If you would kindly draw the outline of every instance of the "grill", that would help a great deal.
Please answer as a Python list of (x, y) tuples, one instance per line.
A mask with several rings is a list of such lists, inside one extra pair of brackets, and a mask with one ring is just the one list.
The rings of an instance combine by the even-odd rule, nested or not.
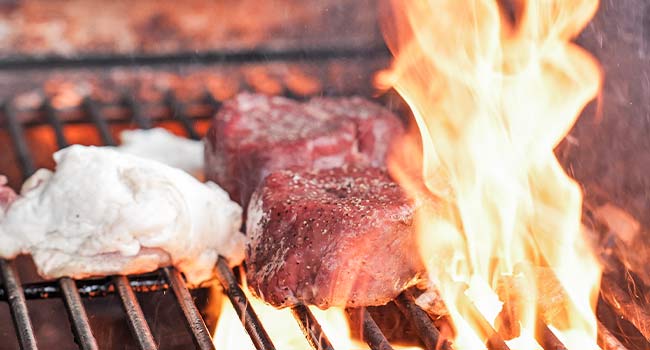
[[(92, 297), (96, 298), (114, 294), (118, 296), (132, 335), (141, 349), (157, 349), (157, 343), (146, 320), (135, 293), (146, 293), (171, 290), (178, 308), (182, 311), (186, 327), (197, 349), (215, 349), (209, 331), (180, 273), (172, 267), (163, 268), (154, 273), (132, 276), (112, 276), (100, 279), (76, 280), (65, 278), (54, 281), (22, 284), (14, 261), (0, 260), (0, 271), (3, 283), (0, 292), (0, 299), (8, 302), (20, 347), (25, 350), (38, 348), (27, 305), (27, 299), (59, 298), (63, 300), (69, 318), (75, 341), (81, 349), (98, 349), (99, 345), (93, 334), (82, 298)], [(215, 269), (216, 275), (232, 305), (240, 318), (256, 349), (275, 349), (273, 343), (242, 290), (237, 277), (224, 259), (220, 258)], [(40, 122), (23, 123), (10, 98), (3, 106), (4, 122), (12, 143), (23, 177), (28, 177), (37, 169), (25, 135), (26, 128), (44, 124)], [(180, 126), (188, 137), (197, 140), (201, 137), (194, 124), (206, 121), (218, 108), (221, 103), (207, 92), (199, 104), (211, 107), (203, 116), (189, 116), (184, 112), (193, 107), (180, 102), (171, 90), (164, 94), (163, 103), (170, 112), (168, 119)], [(417, 326), (420, 337), (430, 350), (441, 341), (438, 331), (425, 311), (416, 306), (412, 295), (402, 295), (398, 302), (405, 315), (412, 319)], [(111, 131), (111, 126), (102, 111), (106, 106), (89, 97), (85, 97), (79, 107), (83, 117), (75, 122), (89, 123), (94, 126), (103, 144), (112, 146), (118, 145)], [(331, 342), (308, 307), (298, 304), (290, 309), (313, 349), (333, 349)], [(58, 149), (70, 144), (64, 132), (64, 124), (50, 99), (45, 99), (39, 108), (28, 112), (42, 114), (41, 118), (53, 131)], [(361, 313), (363, 320), (363, 334), (371, 349), (393, 349), (367, 310), (363, 309), (349, 310), (348, 313)], [(143, 116), (140, 103), (128, 94), (122, 97), (122, 106), (128, 109), (131, 121), (139, 128), (147, 129), (153, 126), (151, 119)], [(443, 348), (449, 349), (446, 342)]]
[[(14, 261), (0, 260), (0, 274), (2, 278), (1, 300), (8, 303), (19, 344), (22, 349), (37, 349), (38, 345), (30, 317), (27, 300), (38, 299), (62, 299), (69, 319), (75, 343), (82, 349), (98, 349), (100, 345), (93, 332), (86, 307), (83, 302), (84, 298), (102, 298), (113, 295), (119, 299), (129, 329), (138, 347), (142, 349), (157, 349), (161, 342), (154, 336), (136, 295), (145, 296), (150, 293), (171, 291), (176, 308), (181, 312), (187, 332), (196, 349), (215, 349), (209, 330), (181, 274), (174, 268), (168, 267), (152, 273), (132, 276), (112, 276), (100, 279), (74, 280), (69, 278), (33, 283), (22, 283)], [(197, 100), (187, 101), (180, 99), (174, 89), (167, 89), (154, 107), (166, 111), (161, 118), (151, 119), (144, 111), (152, 103), (140, 101), (133, 93), (124, 92), (111, 102), (106, 102), (90, 95), (83, 97), (77, 106), (64, 112), (54, 107), (56, 101), (47, 96), (36, 107), (17, 109), (14, 97), (7, 98), (3, 106), (0, 124), (8, 134), (23, 178), (33, 174), (37, 164), (26, 135), (34, 127), (45, 127), (52, 131), (58, 149), (73, 143), (66, 136), (63, 126), (84, 125), (93, 127), (103, 145), (118, 145), (112, 129), (115, 124), (124, 123), (143, 129), (151, 128), (157, 122), (176, 127), (191, 139), (198, 140), (209, 119), (220, 106), (220, 99), (206, 89)], [(256, 349), (276, 349), (242, 289), (236, 271), (231, 270), (224, 259), (220, 259), (215, 269), (216, 276)], [(407, 291), (394, 300), (397, 307), (416, 331), (422, 345), (427, 349), (452, 349), (452, 345), (441, 336), (433, 319), (415, 303), (414, 295)], [(290, 310), (313, 349), (333, 349), (331, 342), (308, 307), (299, 304)], [(355, 315), (361, 320), (362, 336), (372, 350), (393, 348), (366, 308), (345, 310), (350, 316)], [(541, 321), (535, 334), (544, 349), (567, 349)], [(486, 320), (480, 320), (490, 350), (509, 349), (502, 337)], [(601, 326), (599, 330), (600, 342), (608, 345), (606, 349), (626, 349), (609, 331)], [(281, 86), (280, 93), (296, 98), (309, 97), (298, 93), (285, 86)], [(617, 315), (611, 303), (601, 298), (601, 310), (609, 310), (609, 314)], [(380, 102), (396, 108), (391, 95), (380, 97)], [(310, 58), (319, 65), (331, 56), (319, 54)], [(268, 84), (257, 85), (250, 83), (242, 88), (259, 90)], [(326, 84), (318, 94), (332, 93)], [(350, 94), (344, 88), (341, 92), (333, 88), (335, 94)], [(373, 56), (377, 52), (366, 52), (359, 55)], [(20, 66), (12, 63), (8, 68), (15, 69)], [(118, 109), (117, 117), (108, 111)]]

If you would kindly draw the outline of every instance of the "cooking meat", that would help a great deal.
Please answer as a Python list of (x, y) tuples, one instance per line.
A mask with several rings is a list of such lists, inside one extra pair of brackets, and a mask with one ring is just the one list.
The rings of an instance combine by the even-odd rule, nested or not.
[(377, 167), (383, 167), (392, 140), (404, 132), (402, 123), (393, 113), (381, 106), (360, 97), (350, 97), (348, 98), (315, 98), (309, 101), (308, 107), (320, 109), (330, 114), (346, 119), (352, 120), (356, 126), (356, 135), (358, 146), (358, 151), (363, 155), (363, 159), (372, 166)]
[(20, 253), (31, 254), (41, 274), (47, 277), (69, 276), (79, 278), (97, 275), (142, 273), (173, 264), (186, 274), (189, 284), (197, 284), (211, 277), (214, 265), (220, 253), (234, 264), (240, 263), (243, 257), (244, 237), (239, 231), (242, 209), (228, 198), (228, 194), (213, 183), (202, 184), (188, 174), (158, 162), (120, 153), (112, 149), (74, 145), (53, 154), (57, 164), (56, 173), (43, 169), (36, 172), (23, 186), (20, 197), (11, 204), (0, 224), (0, 257), (11, 258)]
[(274, 169), (282, 169), (299, 166), (306, 166), (316, 168), (326, 168), (337, 167), (351, 161), (355, 156), (355, 124), (351, 121), (345, 121), (316, 109), (309, 109), (299, 103), (285, 98), (251, 94), (241, 94), (224, 104), (215, 118), (206, 138), (206, 177), (221, 185), (230, 194), (233, 199), (245, 206), (251, 194), (261, 179)]
[(403, 128), (396, 116), (381, 107), (359, 98), (341, 99), (316, 99), (304, 104), (281, 97), (268, 97), (263, 95), (244, 93), (225, 103), (215, 117), (205, 139), (206, 177), (222, 186), (234, 200), (246, 207), (251, 194), (262, 179), (271, 171), (292, 168), (325, 169), (334, 168), (353, 163), (378, 166), (383, 164), (386, 152), (393, 137), (403, 133)]
[(248, 209), (247, 230), (248, 242), (246, 250), (247, 274), (249, 286), (255, 294), (276, 307), (285, 307), (301, 302), (324, 308), (332, 306), (357, 306), (382, 305), (395, 298), (401, 291), (417, 282), (424, 268), (417, 251), (413, 219), (414, 205), (384, 171), (376, 168), (339, 168), (316, 171), (277, 171), (266, 177), (252, 198)]

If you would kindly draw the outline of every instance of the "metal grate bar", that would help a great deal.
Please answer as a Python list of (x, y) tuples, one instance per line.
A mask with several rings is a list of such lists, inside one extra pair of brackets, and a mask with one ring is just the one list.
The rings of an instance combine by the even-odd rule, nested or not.
[(213, 94), (212, 95), (209, 91), (205, 91), (205, 102), (213, 108), (213, 112), (212, 114), (216, 113), (220, 108), (223, 104), (215, 98)]
[(109, 127), (107, 121), (103, 118), (101, 113), (100, 108), (97, 103), (89, 97), (85, 97), (83, 101), (82, 105), (85, 111), (90, 119), (97, 128), (103, 143), (108, 146), (116, 146), (117, 144), (112, 135)]
[(333, 346), (317, 321), (307, 306), (303, 304), (299, 304), (290, 308), (294, 317), (298, 322), (301, 329), (314, 350), (334, 350)]
[(166, 278), (170, 285), (178, 303), (182, 310), (186, 320), (186, 323), (193, 335), (193, 340), (198, 349), (215, 349), (214, 345), (204, 321), (201, 316), (183, 279), (179, 271), (174, 268), (166, 267), (164, 271)]
[(565, 345), (561, 342), (548, 326), (541, 320), (537, 320), (536, 324), (536, 328), (535, 337), (539, 344), (546, 350), (568, 350)]
[[(62, 292), (60, 286), (55, 281), (45, 281), (36, 283), (24, 284), (23, 289), (26, 299), (42, 299), (57, 298), (62, 296)], [(114, 293), (114, 288), (109, 278), (102, 278), (100, 279), (94, 279), (80, 280), (76, 281), (80, 296), (85, 297), (94, 297), (103, 296)], [(136, 292), (148, 292), (163, 291), (168, 288), (167, 282), (163, 279), (151, 274), (145, 274), (132, 277), (129, 281), (131, 288)], [(0, 300), (7, 300), (7, 294), (0, 288)]]
[(165, 101), (169, 109), (173, 119), (175, 119), (179, 121), (185, 130), (189, 138), (196, 140), (200, 140), (200, 135), (196, 131), (193, 124), (193, 121), (185, 115), (184, 106), (179, 102), (174, 93), (170, 89), (165, 95)]
[(350, 315), (358, 313), (362, 320), (362, 326), (363, 332), (362, 337), (366, 342), (370, 346), (371, 350), (393, 350), (393, 348), (388, 341), (381, 330), (365, 307), (357, 309), (346, 308), (346, 312)]
[(128, 322), (131, 330), (136, 339), (139, 344), (141, 349), (146, 350), (152, 350), (157, 349), (157, 346), (135, 295), (129, 284), (127, 277), (122, 275), (112, 276), (112, 280), (122, 303), (122, 305), (128, 317)]
[(125, 106), (130, 110), (132, 114), (131, 116), (133, 120), (139, 128), (144, 129), (148, 129), (152, 128), (153, 124), (150, 119), (145, 117), (142, 112), (142, 110), (139, 103), (137, 102), (132, 94), (125, 94), (122, 99)]
[(24, 135), (24, 131), (22, 126), (16, 115), (16, 113), (13, 107), (10, 99), (4, 104), (4, 113), (9, 133), (13, 143), (21, 168), (24, 177), (26, 178), (32, 175), (35, 171), (35, 167)]
[(44, 113), (47, 120), (54, 130), (57, 143), (59, 149), (67, 147), (69, 145), (66, 139), (63, 129), (63, 125), (57, 115), (56, 111), (51, 104), (51, 100), (46, 99), (42, 105), (42, 109)]
[(99, 348), (96, 340), (92, 333), (88, 318), (76, 286), (75, 281), (67, 277), (61, 278), (58, 282), (63, 296), (64, 303), (68, 312), (69, 317), (72, 323), (76, 341), (83, 350), (95, 350)]
[(21, 350), (27, 350), (37, 349), (37, 343), (29, 315), (26, 302), (17, 272), (13, 263), (0, 258), (0, 272), (2, 276), (4, 288), (8, 295), (7, 297), (9, 304), (13, 321), (16, 328)]
[(461, 313), (473, 317), (473, 323), (479, 327), (480, 334), (486, 338), (486, 345), (489, 350), (509, 350), (509, 348), (502, 337), (497, 332), (476, 307), (474, 303), (463, 293), (460, 293), (458, 297), (463, 299), (459, 304), (466, 309), (461, 310)]
[(426, 312), (416, 305), (413, 295), (409, 291), (405, 291), (396, 298), (395, 303), (406, 318), (412, 321), (420, 338), (423, 342), (427, 350), (441, 349), (446, 350), (452, 350), (451, 345), (446, 340), (442, 340), (438, 330), (429, 316)]
[(229, 267), (225, 259), (219, 256), (216, 270), (218, 278), (223, 287), (254, 345), (257, 350), (275, 350), (275, 347), (248, 300), (246, 296), (238, 284), (235, 277)]

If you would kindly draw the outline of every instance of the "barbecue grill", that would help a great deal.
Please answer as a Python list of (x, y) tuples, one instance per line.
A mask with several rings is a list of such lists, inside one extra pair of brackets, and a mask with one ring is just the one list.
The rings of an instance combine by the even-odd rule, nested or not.
[[(342, 40), (344, 45), (323, 45), (282, 48), (268, 47), (202, 52), (150, 52), (109, 54), (92, 52), (79, 56), (3, 57), (0, 61), (0, 148), (0, 160), (0, 172), (7, 172), (14, 187), (40, 167), (48, 164), (44, 161), (54, 149), (78, 142), (78, 133), (83, 132), (84, 142), (116, 146), (116, 134), (119, 129), (136, 127), (146, 129), (160, 124), (197, 141), (202, 136), (211, 117), (219, 108), (222, 100), (238, 91), (250, 90), (302, 99), (317, 95), (360, 95), (374, 98), (390, 108), (400, 110), (404, 107), (391, 93), (378, 97), (372, 95), (372, 74), (389, 63), (389, 53), (383, 45), (363, 45), (355, 47), (352, 40)], [(69, 323), (55, 324), (55, 332), (70, 333), (75, 344), (82, 349), (95, 349), (115, 346), (103, 342), (111, 338), (95, 318), (101, 309), (90, 305), (88, 301), (116, 300), (121, 306), (122, 327), (131, 332), (120, 348), (213, 349), (208, 316), (201, 311), (199, 294), (206, 290), (189, 290), (182, 275), (172, 267), (141, 275), (121, 276), (82, 280), (64, 278), (54, 281), (32, 280), (25, 271), (23, 258), (12, 261), (0, 260), (0, 297), (13, 321), (14, 329), (1, 334), (0, 349), (18, 346), (22, 349), (51, 348), (58, 345), (37, 338), (32, 321), (44, 306), (30, 303), (39, 300), (62, 301)], [(221, 258), (214, 270), (218, 281), (257, 349), (275, 349), (273, 343), (242, 289), (239, 275)], [(598, 317), (607, 327), (599, 325), (599, 341), (606, 349), (645, 349), (649, 345), (636, 325), (627, 321), (615, 299), (600, 296)], [(416, 331), (421, 345), (427, 349), (452, 349), (452, 345), (443, 339), (433, 319), (417, 305), (411, 292), (405, 292), (393, 302)], [(148, 314), (144, 304), (158, 303), (162, 295), (171, 295), (170, 307), (175, 309), (184, 325), (175, 324), (184, 334), (185, 343), (164, 344), (164, 328), (156, 326), (159, 318)], [(290, 310), (313, 349), (333, 349), (331, 342), (308, 307), (299, 304)], [(366, 308), (345, 310), (361, 321), (362, 336), (371, 349), (392, 349), (391, 344)], [(539, 323), (536, 337), (544, 349), (565, 349), (546, 324)], [(499, 333), (485, 321), (489, 349), (508, 349)], [(621, 282), (610, 275), (603, 283), (603, 288), (620, 288)], [(39, 138), (45, 134), (52, 136), (53, 149), (46, 147)], [(628, 296), (630, 305), (640, 301), (635, 296)], [(115, 306), (108, 302), (102, 306), (114, 312)], [(615, 295), (627, 295), (625, 290), (611, 292)], [(79, 127), (73, 140), (69, 132)], [(163, 83), (156, 79), (160, 76), (166, 77)], [(116, 336), (126, 336), (116, 330)]]
[[(118, 295), (130, 329), (140, 348), (145, 349), (157, 349), (157, 342), (148, 325), (135, 294), (171, 290), (177, 305), (183, 313), (185, 323), (196, 347), (200, 349), (214, 349), (213, 342), (203, 319), (180, 273), (172, 267), (165, 268), (155, 273), (133, 276), (112, 276), (108, 278), (76, 281), (69, 278), (63, 278), (57, 281), (22, 284), (13, 261), (1, 260), (0, 267), (4, 287), (0, 292), (0, 299), (8, 301), (21, 349), (37, 349), (37, 343), (29, 315), (26, 299), (60, 298), (64, 301), (76, 342), (83, 349), (98, 349), (98, 344), (93, 334), (82, 299), (88, 297), (97, 298), (112, 294)], [(235, 275), (224, 259), (219, 259), (215, 272), (225, 292), (238, 314), (256, 349), (274, 349), (273, 344), (238, 283)], [(4, 106), (4, 118), (23, 176), (27, 177), (35, 171), (34, 161), (25, 136), (25, 127), (18, 117), (12, 102), (8, 101)], [(197, 139), (201, 138), (193, 124), (210, 117), (220, 104), (212, 95), (206, 94), (203, 103), (213, 107), (203, 116), (190, 117), (183, 112), (189, 107), (182, 104), (174, 97), (173, 92), (167, 92), (163, 100), (170, 112), (169, 119), (179, 124), (189, 138)], [(439, 334), (428, 314), (415, 305), (413, 295), (405, 294), (396, 302), (406, 315), (413, 320), (422, 339), (428, 348), (435, 348), (439, 341)], [(302, 304), (291, 309), (303, 332), (314, 349), (334, 349), (310, 309)], [(75, 121), (93, 124), (104, 145), (117, 145), (107, 120), (102, 114), (102, 105), (90, 98), (85, 98), (80, 106), (83, 113), (82, 119)], [(348, 311), (349, 313), (362, 312), (365, 337), (372, 349), (391, 349), (390, 345), (366, 309)], [(47, 124), (52, 128), (59, 149), (70, 145), (64, 133), (64, 125), (49, 99), (45, 99), (40, 109)], [(126, 95), (123, 102), (130, 110), (130, 118), (136, 126), (145, 129), (152, 127), (152, 121), (141, 114), (137, 101)], [(34, 123), (27, 127), (40, 125)]]
[[(194, 346), (199, 349), (213, 349), (214, 345), (207, 327), (180, 273), (171, 266), (152, 273), (134, 276), (113, 276), (101, 279), (75, 280), (68, 278), (52, 281), (22, 284), (14, 262), (2, 260), (0, 264), (3, 287), (0, 291), (0, 299), (9, 303), (10, 309), (20, 346), (24, 349), (37, 349), (37, 342), (30, 319), (26, 299), (59, 298), (63, 300), (74, 336), (74, 341), (83, 349), (98, 349), (98, 342), (94, 336), (82, 298), (101, 298), (113, 294), (118, 296), (133, 338), (141, 349), (156, 349), (159, 344), (151, 330), (141, 308), (135, 293), (145, 294), (160, 291), (172, 291), (177, 309), (181, 309), (186, 328), (190, 335)], [(108, 121), (102, 111), (108, 107), (87, 96), (79, 106), (80, 118), (63, 123), (50, 99), (45, 99), (39, 109), (29, 112), (42, 114), (30, 123), (21, 122), (10, 99), (5, 103), (3, 113), (6, 128), (23, 175), (29, 177), (35, 170), (35, 163), (25, 135), (27, 129), (43, 125), (51, 127), (59, 148), (69, 145), (64, 129), (66, 125), (87, 124), (95, 128), (104, 145), (117, 145), (110, 123), (125, 122), (124, 118)], [(224, 259), (220, 259), (215, 269), (219, 281), (257, 349), (274, 349), (273, 340), (269, 337), (238, 282), (237, 278)], [(171, 121), (181, 128), (188, 137), (198, 140), (201, 136), (194, 124), (206, 123), (219, 107), (221, 102), (206, 92), (202, 100), (193, 102), (203, 107), (204, 115), (187, 116), (186, 110), (196, 109), (197, 105), (179, 102), (172, 90), (165, 93), (161, 102), (168, 110), (168, 115), (157, 122)], [(441, 343), (440, 333), (427, 313), (415, 304), (413, 295), (406, 291), (395, 302), (405, 317), (411, 322), (426, 349), (451, 349), (450, 343)], [(297, 305), (291, 310), (302, 331), (314, 349), (333, 349), (332, 344), (307, 306)], [(346, 310), (351, 314), (361, 315), (364, 338), (372, 349), (392, 349), (391, 345), (366, 309)], [(146, 129), (152, 127), (154, 121), (142, 115), (140, 103), (129, 96), (123, 96), (120, 104), (129, 111), (125, 115), (127, 121), (140, 128)], [(563, 349), (563, 345), (544, 324), (540, 324), (539, 336), (545, 349)], [(489, 349), (507, 349), (504, 341), (486, 320), (485, 325), (489, 333)], [(61, 325), (64, 330), (68, 325)]]

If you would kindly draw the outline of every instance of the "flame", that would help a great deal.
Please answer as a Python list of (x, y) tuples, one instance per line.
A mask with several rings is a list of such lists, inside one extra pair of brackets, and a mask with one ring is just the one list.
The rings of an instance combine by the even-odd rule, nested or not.
[[(494, 327), (494, 321), (502, 306), (495, 290), (499, 279), (519, 273), (515, 267), (521, 263), (550, 267), (574, 306), (568, 318), (555, 326), (554, 332), (570, 348), (597, 349), (595, 307), (601, 269), (581, 233), (582, 194), (579, 185), (564, 172), (552, 151), (574, 124), (583, 107), (598, 94), (602, 78), (596, 60), (572, 41), (597, 11), (598, 0), (513, 0), (515, 21), (510, 20), (500, 0), (392, 0), (393, 25), (387, 22), (383, 32), (395, 57), (392, 67), (376, 76), (378, 85), (383, 88), (393, 87), (409, 105), (419, 129), (417, 140), (407, 137), (389, 162), (391, 172), (407, 191), (418, 197), (423, 191), (439, 203), (420, 210), (417, 221), (421, 251), (432, 278), (438, 282), (456, 328), (455, 349), (482, 349), (491, 330), (479, 321), (484, 318)], [(529, 302), (519, 306), (518, 317), (522, 329), (518, 338), (507, 342), (514, 349), (540, 349), (533, 337), (537, 315), (535, 276), (525, 275)], [(414, 144), (421, 148), (421, 175), (413, 173)]]
[[(273, 342), (277, 349), (296, 350), (307, 350), (311, 348), (294, 317), (289, 309), (276, 309), (250, 294), (248, 288), (244, 288), (245, 293)], [(231, 304), (226, 302), (221, 311), (214, 338), (214, 343), (217, 349), (226, 349), (251, 350), (255, 349), (239, 318)], [(331, 308), (327, 310), (321, 310), (312, 306), (310, 309), (335, 348), (340, 349), (361, 349), (366, 347), (352, 339), (348, 322), (343, 309), (339, 308)]]

